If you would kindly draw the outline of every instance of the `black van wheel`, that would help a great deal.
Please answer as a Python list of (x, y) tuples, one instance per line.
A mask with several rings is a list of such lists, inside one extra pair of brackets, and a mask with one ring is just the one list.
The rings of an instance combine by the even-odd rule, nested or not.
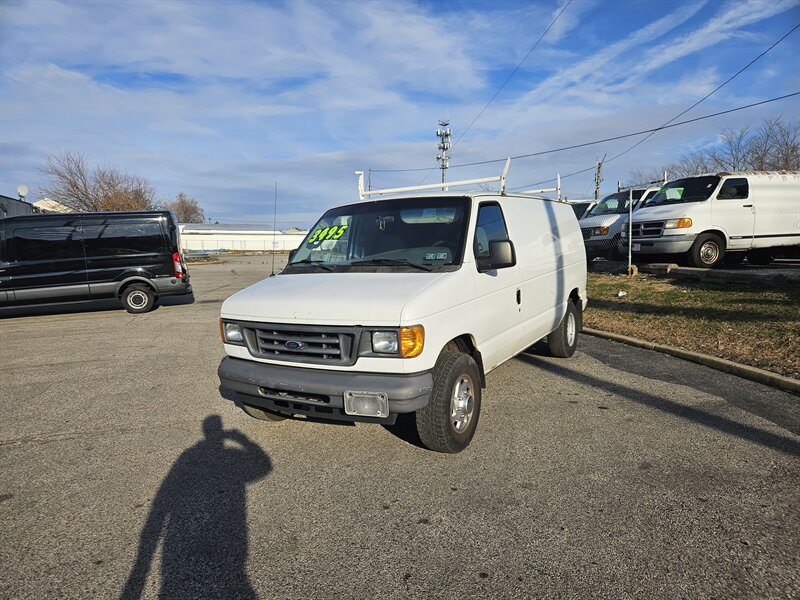
[(155, 302), (155, 296), (153, 290), (148, 286), (144, 284), (132, 284), (124, 289), (121, 298), (124, 308), (130, 313), (144, 313), (152, 310)]
[(254, 418), (259, 420), (280, 422), (288, 418), (281, 415), (262, 408), (244, 403), (242, 403), (241, 407), (245, 413)]
[(440, 354), (433, 370), (433, 388), (429, 404), (416, 413), (417, 430), (423, 444), (430, 450), (447, 453), (458, 453), (468, 446), (475, 433), (479, 418), (481, 399), (481, 381), (479, 369), (471, 356), (462, 353), (445, 351)]
[(579, 311), (572, 300), (567, 301), (567, 310), (558, 327), (547, 336), (547, 341), (550, 352), (554, 357), (564, 358), (568, 358), (572, 356), (577, 348), (578, 334), (581, 328), (581, 320)]

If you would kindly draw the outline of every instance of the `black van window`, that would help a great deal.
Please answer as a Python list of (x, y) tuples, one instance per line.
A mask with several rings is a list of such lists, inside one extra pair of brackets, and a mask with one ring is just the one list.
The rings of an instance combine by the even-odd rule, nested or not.
[(7, 238), (8, 253), (11, 261), (29, 261), (71, 259), (78, 258), (83, 259), (83, 252), (78, 228), (71, 226), (55, 226), (51, 227), (23, 227), (14, 229), (13, 234)]
[(489, 242), (509, 239), (502, 211), (499, 205), (495, 204), (482, 204), (479, 209), (475, 235), (474, 250), (476, 258), (489, 256)]
[(717, 196), (718, 199), (747, 199), (749, 195), (749, 186), (747, 178), (731, 178), (724, 181), (720, 190)]
[(97, 257), (115, 255), (125, 255), (162, 252), (164, 248), (164, 242), (160, 221), (155, 221), (140, 222), (110, 222), (102, 224), (84, 226), (83, 233), (87, 257)]

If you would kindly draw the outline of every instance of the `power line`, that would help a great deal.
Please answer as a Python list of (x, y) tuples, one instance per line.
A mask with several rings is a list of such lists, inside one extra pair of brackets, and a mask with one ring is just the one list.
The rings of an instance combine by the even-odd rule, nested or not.
[[(511, 157), (512, 159), (525, 158), (602, 143), (639, 135), (648, 134), (647, 136), (623, 152), (607, 160), (608, 162), (620, 157), (636, 147), (660, 130), (728, 113), (787, 98), (798, 94), (791, 94), (709, 115), (673, 124), (675, 120), (690, 111), (737, 77), (770, 51), (800, 27), (799, 23), (789, 31), (724, 82), (701, 99), (659, 127), (642, 131), (585, 143)], [(454, 168), (483, 165), (504, 162), (507, 158), (501, 158), (453, 165), (449, 167)], [(397, 169), (372, 169), (372, 172), (409, 172), (432, 171), (431, 167), (419, 167), (421, 168)], [(561, 179), (593, 170), (595, 166), (565, 175)], [(536, 46), (536, 43), (520, 64), (509, 77), (500, 89), (504, 86)], [(497, 94), (500, 90), (492, 98), (473, 121), (467, 129), (468, 130)], [(522, 187), (534, 186), (555, 181), (555, 178)], [(567, 4), (555, 20), (557, 20), (566, 8)], [(466, 132), (466, 129), (456, 142), (461, 139)], [(549, 28), (554, 24), (555, 19)]]
[[(452, 145), (452, 149), (457, 145), (482, 115), (488, 107), (495, 99), (514, 76), (528, 58), (539, 45), (546, 35), (559, 19), (564, 12), (574, 0), (568, 0), (568, 1), (546, 29), (531, 47), (526, 54), (479, 112), (467, 127), (460, 135)], [(432, 167), (429, 173), (422, 179), (419, 185), (421, 185), (434, 169)]]
[[(582, 143), (530, 153), (511, 156), (511, 160), (534, 157), (574, 149), (605, 143), (651, 133), (684, 125), (735, 112), (800, 95), (800, 91), (745, 105), (674, 123), (663, 125), (658, 127)], [(507, 158), (494, 159), (449, 166), (451, 168), (484, 165), (505, 162)], [(394, 172), (401, 172), (427, 170), (424, 168), (390, 170)], [(587, 169), (573, 173), (572, 175), (595, 169), (595, 165)], [(542, 182), (531, 184), (527, 187), (556, 180), (550, 179)], [(562, 179), (571, 175), (561, 175)], [(373, 169), (373, 173), (380, 171)]]
[[(683, 111), (665, 123), (663, 125), (668, 125), (678, 118), (690, 111), (722, 88), (746, 70), (780, 43), (796, 30), (800, 27), (800, 22), (788, 32), (752, 60), (733, 75), (705, 96)], [(647, 136), (640, 140), (624, 151), (609, 159), (609, 162), (621, 157), (640, 145), (656, 133), (651, 131)]]

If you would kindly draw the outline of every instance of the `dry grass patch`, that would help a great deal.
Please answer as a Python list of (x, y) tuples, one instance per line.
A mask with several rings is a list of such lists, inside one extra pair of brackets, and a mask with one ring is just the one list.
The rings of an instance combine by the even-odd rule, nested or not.
[[(643, 275), (632, 277), (595, 273), (589, 273), (588, 278), (589, 305), (584, 316), (584, 324), (590, 327), (715, 356), (758, 367), (800, 380), (800, 286), (780, 286), (670, 280)], [(627, 294), (619, 297), (621, 291)]]

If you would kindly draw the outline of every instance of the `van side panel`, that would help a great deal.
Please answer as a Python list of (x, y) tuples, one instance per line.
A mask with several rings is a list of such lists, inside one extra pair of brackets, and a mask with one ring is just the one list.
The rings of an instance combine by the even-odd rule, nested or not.
[(6, 236), (5, 250), (7, 255), (6, 283), (13, 291), (15, 304), (25, 304), (89, 299), (89, 289), (86, 277), (85, 264), (80, 226), (76, 218), (70, 217), (55, 221), (33, 217), (32, 219), (16, 220), (6, 224), (5, 230)]
[(751, 187), (755, 192), (755, 227), (753, 243), (753, 247), (758, 248), (795, 245), (800, 244), (800, 175), (783, 175), (761, 176), (751, 178)]
[(162, 216), (125, 218), (91, 216), (83, 218), (82, 222), (87, 261), (87, 276), (92, 297), (96, 299), (114, 297), (120, 283), (129, 277), (144, 277), (150, 279), (173, 276), (172, 254), (168, 238), (161, 223)]
[(583, 238), (573, 213), (569, 206), (561, 203), (526, 199), (514, 199), (508, 204), (511, 214), (512, 239), (515, 244), (520, 275), (521, 302), (519, 307), (520, 313), (520, 327), (517, 333), (517, 351), (531, 345), (557, 328), (566, 310), (566, 305), (571, 291), (577, 288), (585, 299), (586, 261)]

